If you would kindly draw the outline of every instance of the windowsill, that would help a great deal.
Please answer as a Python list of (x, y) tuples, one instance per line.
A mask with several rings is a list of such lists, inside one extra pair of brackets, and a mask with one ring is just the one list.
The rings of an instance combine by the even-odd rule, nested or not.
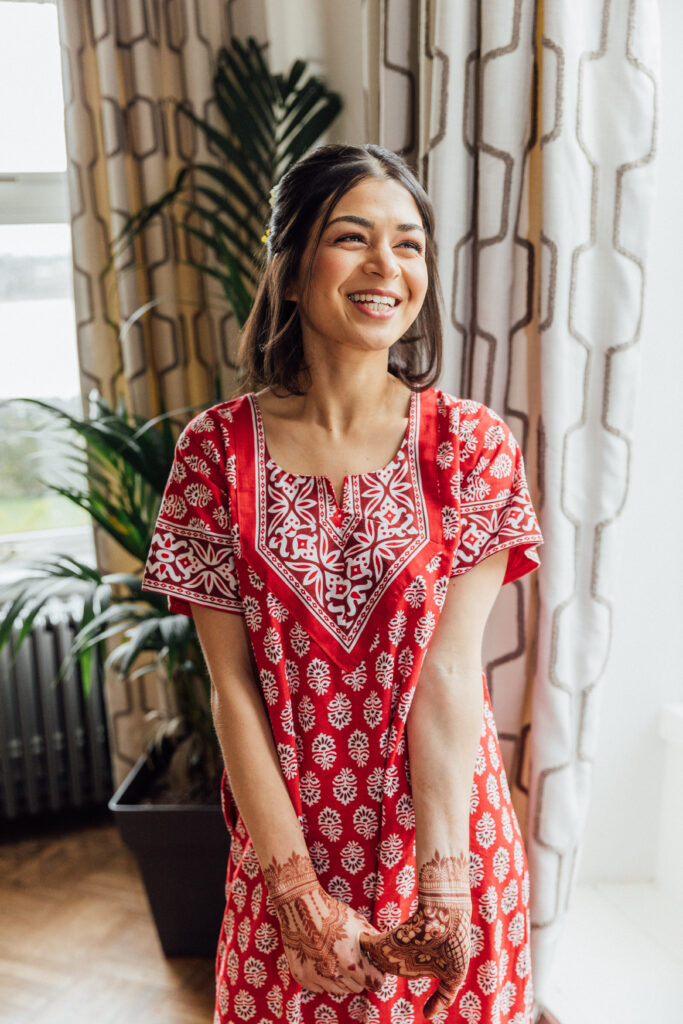
[(564, 930), (557, 947), (554, 971), (545, 1000), (548, 1009), (563, 1024), (640, 1024), (644, 1021), (675, 1021), (680, 1019), (680, 1009), (683, 1002), (683, 906), (674, 900), (669, 890), (655, 883), (596, 883), (579, 885), (573, 895)]
[[(90, 525), (47, 530), (40, 530), (0, 535), (0, 585), (5, 585), (19, 581), (26, 576), (26, 569), (19, 564), (22, 561), (47, 559), (57, 554), (65, 554), (89, 566), (96, 566), (92, 529)], [(73, 589), (78, 589), (76, 584)]]

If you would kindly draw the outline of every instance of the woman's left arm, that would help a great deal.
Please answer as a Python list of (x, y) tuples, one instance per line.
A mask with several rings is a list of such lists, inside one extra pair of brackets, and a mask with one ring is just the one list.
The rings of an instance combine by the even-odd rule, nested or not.
[(480, 740), (483, 711), (481, 648), (485, 624), (504, 577), (509, 552), (508, 548), (490, 556), (450, 582), (445, 604), (427, 653), (406, 725), (416, 828), (416, 853), (418, 876), (418, 908), (411, 918), (391, 931), (375, 936), (362, 935), (361, 944), (381, 970), (409, 977), (430, 975), (439, 979), (439, 987), (424, 1007), (427, 1018), (452, 1004), (465, 977), (469, 959), (471, 904), (469, 881), (469, 812), (475, 760)]

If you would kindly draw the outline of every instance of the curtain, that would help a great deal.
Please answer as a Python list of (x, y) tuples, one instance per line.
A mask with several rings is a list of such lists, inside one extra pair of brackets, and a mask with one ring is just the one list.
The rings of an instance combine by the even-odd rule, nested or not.
[[(169, 410), (216, 401), (217, 386), (226, 396), (231, 390), (237, 333), (232, 316), (213, 288), (182, 263), (184, 240), (174, 236), (167, 221), (159, 221), (141, 240), (142, 261), (138, 266), (128, 251), (118, 261), (114, 273), (101, 276), (109, 255), (108, 244), (122, 229), (126, 216), (170, 188), (181, 165), (198, 154), (201, 139), (175, 111), (175, 101), (187, 101), (200, 116), (207, 116), (216, 53), (234, 35), (264, 37), (263, 5), (239, 0), (58, 0), (66, 115), (66, 128), (79, 366), (84, 406), (93, 387), (112, 405), (122, 396), (129, 410), (146, 417), (160, 413), (161, 403)], [(167, 704), (162, 682), (147, 675), (133, 682), (107, 681), (107, 700), (114, 779), (119, 784), (144, 747), (144, 715)], [(97, 527), (95, 537), (98, 566), (103, 571), (133, 571), (139, 567)], [(129, 324), (129, 318), (146, 303), (146, 315)]]
[[(234, 32), (232, 4), (182, 0), (173, 3), (144, 0), (59, 0), (65, 90), (66, 126), (77, 315), (77, 338), (83, 396), (95, 386), (109, 402), (123, 394), (132, 410), (144, 416), (158, 413), (160, 398), (169, 409), (199, 402), (214, 394), (216, 374), (227, 388), (232, 377), (231, 334), (224, 310), (215, 313), (203, 282), (187, 268), (174, 265), (180, 242), (162, 221), (142, 238), (143, 264), (134, 266), (129, 252), (118, 262), (116, 275), (100, 278), (108, 257), (108, 244), (121, 230), (126, 216), (170, 188), (181, 165), (197, 155), (198, 135), (175, 111), (175, 101), (187, 101), (200, 116), (206, 113), (216, 52)], [(145, 302), (156, 303), (120, 337), (122, 325)]]
[(485, 638), (485, 662), (506, 764), (530, 859), (534, 977), (539, 1005), (548, 986), (553, 955), (578, 866), (598, 732), (601, 689), (609, 663), (614, 616), (620, 607), (615, 582), (622, 552), (620, 522), (628, 496), (655, 181), (659, 69), (659, 11), (649, 0), (475, 0), (460, 4), (431, 0), (410, 4), (386, 0), (374, 10), (380, 46), (377, 108), (381, 143), (404, 154), (421, 176), (436, 207), (439, 264), (445, 295), (447, 352), (442, 383), (446, 389), (491, 405), (509, 423), (524, 452), (530, 485), (545, 539), (539, 571), (500, 591)]

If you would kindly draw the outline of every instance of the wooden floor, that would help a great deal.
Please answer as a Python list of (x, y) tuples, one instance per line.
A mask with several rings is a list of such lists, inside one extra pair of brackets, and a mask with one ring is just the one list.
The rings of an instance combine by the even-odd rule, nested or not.
[[(88, 815), (63, 816), (50, 820), (0, 826), (0, 1024), (178, 1024), (213, 1024), (213, 960), (163, 957), (134, 858), (121, 841), (107, 811)], [(559, 1024), (549, 1015), (537, 1024)]]
[(0, 1023), (9, 1024), (211, 1024), (213, 1011), (213, 960), (166, 958), (162, 953), (133, 856), (123, 844), (107, 812), (100, 812), (84, 821), (83, 817), (20, 825), (0, 823)]

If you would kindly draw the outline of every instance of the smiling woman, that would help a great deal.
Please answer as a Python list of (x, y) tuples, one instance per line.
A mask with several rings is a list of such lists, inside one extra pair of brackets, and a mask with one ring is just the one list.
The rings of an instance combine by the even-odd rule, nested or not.
[[(433, 241), (433, 213), (429, 198), (401, 159), (385, 149), (369, 146), (321, 146), (284, 176), (275, 191), (267, 245), (267, 261), (252, 312), (243, 332), (239, 359), (246, 389), (270, 388), (282, 394), (302, 394), (310, 380), (309, 351), (303, 360), (302, 309), (311, 304), (311, 315), (331, 298), (330, 289), (337, 289), (335, 316), (341, 315), (340, 303), (346, 311), (340, 342), (349, 345), (348, 328), (358, 342), (359, 323), (372, 319), (385, 322), (388, 329), (367, 344), (389, 348), (389, 371), (410, 388), (430, 387), (440, 374), (442, 334), (440, 308), (441, 294)], [(396, 299), (391, 313), (361, 302), (353, 313), (351, 295), (355, 298), (372, 294)]]
[(221, 793), (232, 845), (218, 955), (216, 1021), (281, 1020), (303, 1024), (341, 1021), (414, 1024), (423, 1016), (440, 1021), (481, 1020), (530, 1024), (533, 1000), (529, 956), (529, 880), (524, 850), (506, 779), (481, 660), (482, 632), (499, 588), (536, 568), (542, 539), (528, 493), (521, 450), (499, 414), (477, 402), (456, 398), (433, 386), (440, 368), (441, 334), (431, 203), (402, 160), (377, 146), (318, 149), (287, 172), (275, 193), (263, 279), (241, 342), (245, 393), (195, 416), (180, 436), (145, 570), (143, 588), (167, 593), (172, 611), (193, 616), (213, 682), (213, 713), (226, 764)]
[[(422, 225), (409, 223), (420, 215), (415, 202), (407, 190), (397, 181), (371, 178), (362, 181), (349, 190), (337, 204), (334, 217), (325, 224), (317, 246), (313, 242), (320, 226), (319, 222), (304, 252), (296, 284), (288, 289), (285, 297), (297, 302), (300, 322), (306, 338), (306, 359), (314, 358), (314, 347), (322, 337), (328, 349), (330, 338), (337, 338), (337, 344), (384, 350), (406, 335), (422, 308), (428, 285), (428, 272), (424, 257), (425, 233)], [(366, 317), (373, 321), (378, 329), (369, 332)], [(349, 234), (349, 224), (357, 225), (362, 229)]]
[[(424, 255), (426, 231), (414, 221), (421, 216), (412, 195), (395, 180), (368, 178), (353, 186), (338, 203), (326, 224), (322, 213), (314, 224), (295, 279), (286, 292), (287, 300), (296, 304), (298, 326), (301, 332), (303, 356), (300, 377), (310, 381), (306, 394), (284, 396), (269, 386), (257, 394), (270, 454), (279, 465), (295, 473), (304, 468), (331, 481), (337, 503), (341, 507), (347, 478), (386, 466), (394, 457), (407, 431), (410, 392), (397, 376), (385, 373), (391, 349), (407, 334), (421, 312), (430, 280)], [(337, 408), (322, 418), (316, 396), (333, 388), (338, 396)], [(349, 223), (361, 229), (349, 234)]]

